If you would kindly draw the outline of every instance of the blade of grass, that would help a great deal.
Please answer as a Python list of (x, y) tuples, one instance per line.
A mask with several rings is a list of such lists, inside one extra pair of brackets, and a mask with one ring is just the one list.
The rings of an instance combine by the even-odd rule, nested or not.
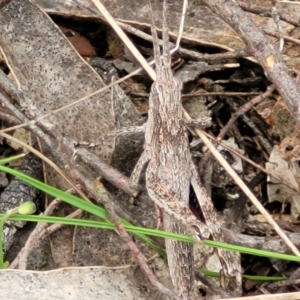
[(282, 260), (287, 260), (291, 261), (300, 262), (300, 257), (277, 252), (275, 252), (264, 250), (247, 247), (230, 244), (221, 242), (206, 240), (204, 242), (205, 245), (228, 250), (240, 252), (240, 253), (271, 258)]
[[(8, 173), (22, 180), (40, 190), (71, 205), (75, 207), (79, 208), (111, 223), (111, 221), (109, 220), (107, 212), (103, 208), (96, 205), (92, 203), (86, 201), (78, 197), (65, 192), (43, 183), (31, 177), (16, 170), (0, 165), (0, 170), (4, 172)], [(165, 251), (153, 243), (149, 238), (142, 234), (137, 233), (136, 235), (145, 242), (162, 256), (165, 256)], [(130, 223), (123, 219), (119, 218), (123, 225), (130, 225)]]
[[(279, 281), (286, 280), (287, 278), (283, 276), (262, 276), (246, 275), (242, 275), (243, 278), (255, 281)], [(220, 278), (220, 273), (218, 272), (209, 271), (204, 269), (199, 270), (205, 275), (211, 277)], [(230, 276), (225, 276), (228, 277)]]
[[(82, 226), (113, 230), (117, 229), (113, 223), (97, 221), (93, 220), (81, 219), (76, 219), (61, 217), (50, 216), (38, 215), (22, 215), (16, 214), (9, 217), (8, 220), (13, 221), (38, 222), (63, 224), (66, 225)], [(194, 242), (193, 238), (189, 236), (153, 229), (135, 226), (131, 225), (128, 222), (128, 225), (124, 225), (125, 229), (129, 232), (136, 234), (145, 234), (157, 237), (166, 238), (170, 238), (178, 240), (185, 242)], [(0, 214), (1, 219), (5, 214)]]
[[(40, 216), (32, 215), (17, 215), (10, 216), (8, 220), (15, 221), (25, 221), (53, 223), (56, 223), (68, 225), (92, 227), (113, 230), (115, 230), (115, 225), (112, 223), (103, 222), (91, 220), (79, 219), (74, 219), (58, 217), (50, 216), (38, 215)], [(249, 247), (233, 245), (209, 240), (204, 240), (202, 244), (213, 247), (225, 248), (229, 250), (235, 251), (248, 254), (262, 256), (270, 258), (285, 260), (289, 261), (300, 262), (300, 258), (298, 256), (287, 254), (269, 251), (265, 250), (255, 249)], [(138, 234), (149, 235), (164, 238), (170, 238), (185, 242), (195, 242), (192, 237), (184, 235), (162, 231), (159, 230), (146, 228), (129, 225), (124, 225), (126, 230), (135, 234), (140, 233)], [(5, 215), (1, 214), (0, 213), (0, 219)]]
[[(92, 203), (90, 203), (80, 198), (45, 184), (20, 172), (4, 166), (0, 165), (0, 170), (15, 176), (37, 188), (51, 195), (64, 201), (69, 204), (84, 210), (107, 221), (110, 226), (106, 225), (108, 229), (115, 229), (114, 225), (110, 221), (106, 212), (104, 209)], [(283, 253), (279, 253), (247, 247), (234, 245), (210, 240), (204, 240), (204, 244), (212, 247), (221, 248), (248, 254), (291, 261), (300, 262), (300, 257)], [(152, 246), (160, 253), (164, 253), (162, 249), (155, 245), (145, 234), (167, 238), (171, 238), (188, 242), (195, 242), (192, 237), (171, 233), (167, 233), (162, 231), (133, 226), (127, 221), (121, 218), (120, 219), (127, 231), (133, 232), (143, 240), (148, 243), (152, 243)], [(26, 221), (37, 221), (36, 217), (42, 217), (40, 216), (24, 216), (22, 215), (20, 219)], [(65, 222), (71, 222), (72, 219), (62, 218), (61, 223), (66, 224)], [(43, 216), (45, 222), (47, 222), (47, 218), (55, 218), (48, 216)], [(11, 219), (19, 217), (17, 214)], [(78, 218), (75, 222), (80, 222)]]
[(6, 158), (1, 159), (0, 161), (0, 165), (2, 165), (10, 162), (14, 160), (16, 160), (20, 158), (25, 156), (25, 154), (21, 154), (19, 155), (13, 156)]

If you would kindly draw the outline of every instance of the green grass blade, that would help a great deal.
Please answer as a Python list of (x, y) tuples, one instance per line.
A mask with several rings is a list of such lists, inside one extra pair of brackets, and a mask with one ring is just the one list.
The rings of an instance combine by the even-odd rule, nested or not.
[[(72, 225), (78, 225), (83, 222), (81, 226), (89, 226), (96, 227), (102, 225), (100, 228), (115, 229), (114, 224), (109, 219), (106, 211), (102, 208), (92, 203), (86, 201), (78, 197), (59, 190), (43, 183), (20, 172), (4, 166), (0, 165), (0, 170), (8, 173), (17, 177), (40, 190), (64, 201), (74, 206), (84, 210), (106, 221), (107, 222), (101, 222), (89, 220), (73, 219), (64, 218), (58, 219), (58, 217), (44, 216), (20, 215), (15, 215), (9, 218), (12, 220), (19, 220), (39, 222), (55, 222)], [(151, 241), (146, 235), (175, 239), (186, 242), (195, 242), (192, 237), (178, 234), (140, 227), (133, 226), (127, 221), (121, 218), (119, 219), (127, 230), (134, 233), (156, 250), (159, 253), (164, 256), (165, 252)], [(297, 262), (300, 262), (300, 257), (297, 256), (263, 250), (250, 248), (250, 247), (239, 246), (210, 240), (204, 240), (204, 245), (235, 251), (242, 253), (279, 259)], [(0, 218), (4, 216), (0, 214)]]
[(229, 250), (239, 252), (244, 254), (248, 254), (252, 255), (259, 256), (276, 259), (283, 260), (298, 262), (300, 262), (300, 257), (293, 255), (286, 254), (277, 252), (268, 251), (266, 250), (256, 249), (248, 247), (235, 245), (226, 243), (208, 240), (205, 240), (204, 243), (205, 245)]
[(0, 159), (0, 165), (6, 164), (10, 162), (18, 159), (25, 156), (25, 154), (18, 154), (20, 155), (13, 156), (6, 158)]
[[(251, 280), (256, 281), (279, 281), (286, 280), (287, 278), (283, 276), (262, 276), (246, 275), (242, 275), (242, 278)], [(205, 275), (211, 277), (220, 278), (220, 273), (218, 272), (209, 271), (204, 269), (199, 270)]]
[[(39, 215), (23, 215), (15, 214), (17, 215), (10, 216), (8, 220), (17, 221), (25, 221), (53, 223), (65, 224), (66, 225), (82, 226), (100, 228), (104, 229), (115, 230), (115, 226), (113, 223), (103, 222), (92, 220), (78, 219), (74, 219), (59, 217)], [(300, 257), (293, 255), (286, 254), (269, 251), (265, 250), (255, 249), (249, 247), (233, 245), (209, 240), (204, 240), (202, 244), (209, 246), (228, 249), (234, 251), (271, 258), (275, 258), (283, 260), (298, 262), (300, 263)], [(172, 233), (167, 232), (159, 230), (140, 227), (129, 225), (124, 225), (125, 229), (129, 232), (136, 234), (146, 235), (159, 237), (164, 238), (169, 238), (185, 242), (195, 242), (192, 237), (180, 234)], [(1, 219), (5, 214), (0, 214)]]
[[(0, 170), (10, 174), (22, 180), (40, 190), (73, 206), (81, 209), (109, 222), (111, 222), (105, 209), (94, 204), (84, 200), (78, 197), (65, 192), (43, 183), (31, 177), (16, 170), (0, 165)], [(137, 233), (137, 237), (138, 236), (151, 247), (159, 253), (160, 255), (165, 256), (164, 250), (159, 247), (143, 234)], [(129, 222), (121, 218), (120, 219), (123, 225), (130, 224)]]
[[(77, 219), (61, 217), (50, 216), (38, 215), (24, 215), (16, 214), (9, 217), (8, 220), (13, 221), (37, 222), (52, 223), (77, 226), (83, 226), (113, 230), (117, 229), (113, 223), (92, 220), (82, 219)], [(129, 223), (124, 225), (124, 228), (129, 232), (136, 234), (142, 234), (142, 235), (146, 234), (150, 236), (165, 238), (170, 238), (185, 242), (195, 242), (192, 238), (188, 236), (174, 233), (171, 233), (159, 230), (141, 227), (130, 225)], [(5, 215), (0, 213), (0, 219)]]

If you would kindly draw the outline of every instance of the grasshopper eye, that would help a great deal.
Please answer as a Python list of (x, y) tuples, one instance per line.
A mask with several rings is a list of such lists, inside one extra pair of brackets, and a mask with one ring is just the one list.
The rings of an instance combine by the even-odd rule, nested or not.
[(156, 96), (158, 93), (158, 88), (156, 83), (154, 82), (151, 87), (151, 93), (155, 94)]
[(178, 91), (178, 90), (181, 91), (182, 89), (182, 81), (178, 78), (174, 77), (173, 80), (173, 90)]
[(203, 227), (203, 228), (198, 225), (199, 224), (195, 224), (191, 226), (193, 227), (195, 231), (194, 233), (194, 237), (199, 241), (203, 241), (203, 239), (208, 239), (210, 237), (210, 233), (208, 229)]

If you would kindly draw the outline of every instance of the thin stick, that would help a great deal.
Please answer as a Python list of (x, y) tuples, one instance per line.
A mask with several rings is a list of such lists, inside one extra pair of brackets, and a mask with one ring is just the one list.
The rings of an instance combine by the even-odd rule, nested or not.
[(2, 132), (0, 132), (0, 136), (1, 136), (14, 142), (22, 146), (22, 147), (26, 149), (37, 156), (45, 162), (61, 175), (76, 191), (82, 198), (88, 201), (90, 201), (74, 183), (69, 179), (68, 178), (60, 168), (44, 155), (40, 152), (34, 148), (18, 139), (17, 139), (12, 136)]
[(184, 0), (183, 3), (183, 5), (181, 17), (180, 24), (178, 32), (178, 34), (175, 47), (172, 50), (171, 54), (178, 50), (180, 46), (180, 42), (182, 37), (186, 15), (188, 4), (188, 0)]
[(294, 186), (289, 182), (282, 177), (267, 170), (265, 168), (249, 159), (249, 158), (232, 148), (222, 141), (221, 142), (216, 139), (216, 138), (205, 132), (203, 133), (211, 140), (215, 142), (220, 142), (221, 145), (229, 151), (235, 155), (239, 157), (256, 168), (260, 170), (271, 177), (275, 179), (281, 183), (285, 185), (298, 194), (300, 193), (300, 189)]
[[(265, 209), (259, 201), (241, 179), (217, 150), (212, 143), (211, 143), (202, 130), (195, 129), (195, 131), (212, 153), (217, 160), (233, 179), (248, 197), (254, 205), (266, 219), (272, 227), (283, 240), (290, 249), (295, 255), (300, 256), (300, 253), (296, 246), (294, 245), (288, 237), (281, 229), (273, 219), (272, 217)], [(191, 118), (184, 110), (184, 114), (187, 120), (191, 120)]]
[(91, 0), (103, 16), (115, 31), (121, 39), (129, 49), (147, 73), (151, 73), (155, 71), (150, 67), (148, 63), (133, 44), (111, 15), (99, 0)]
[[(290, 293), (272, 294), (268, 294), (255, 296), (241, 297), (230, 298), (226, 298), (226, 300), (285, 300), (287, 299), (292, 300), (296, 300), (300, 299), (300, 292), (293, 292), (295, 293)], [(225, 300), (225, 298), (223, 299), (218, 299), (221, 300)]]

